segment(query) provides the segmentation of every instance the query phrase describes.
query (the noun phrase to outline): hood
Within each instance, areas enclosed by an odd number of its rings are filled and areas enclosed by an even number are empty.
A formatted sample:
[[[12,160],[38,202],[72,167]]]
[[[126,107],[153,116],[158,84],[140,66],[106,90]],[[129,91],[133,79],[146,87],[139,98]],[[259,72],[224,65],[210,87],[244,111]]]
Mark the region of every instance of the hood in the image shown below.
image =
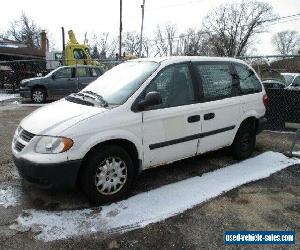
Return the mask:
[[[61,132],[81,121],[90,117],[108,110],[101,107],[97,107],[87,106],[70,102],[64,99],[50,104],[38,109],[23,119],[20,125],[24,129],[34,134],[39,135],[48,135],[59,136]]]
[[[38,80],[44,79],[46,77],[41,76],[43,77],[39,77],[27,78],[21,81],[22,82],[26,82]]]

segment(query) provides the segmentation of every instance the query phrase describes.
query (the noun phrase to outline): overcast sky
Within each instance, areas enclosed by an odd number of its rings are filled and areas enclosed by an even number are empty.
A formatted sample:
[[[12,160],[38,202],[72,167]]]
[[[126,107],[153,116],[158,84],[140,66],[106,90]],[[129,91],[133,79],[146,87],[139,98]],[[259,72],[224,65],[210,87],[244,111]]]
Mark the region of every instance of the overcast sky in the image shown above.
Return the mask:
[[[10,0],[1,2],[0,31],[4,31],[8,28],[11,21],[17,19],[23,11],[29,17],[35,21],[37,25],[49,31],[54,42],[57,48],[61,50],[61,26],[65,26],[65,30],[73,29],[79,42],[83,42],[85,32],[87,32],[89,38],[94,33],[110,32],[111,36],[117,36],[119,27],[119,0],[98,0],[74,1],[52,0],[48,1],[26,0]],[[197,28],[201,27],[202,18],[212,9],[225,2],[233,2],[231,0],[146,0],[145,7],[145,17],[144,30],[147,36],[151,37],[157,25],[169,22],[176,24],[180,33],[190,27]],[[123,0],[123,32],[130,31],[135,31],[139,32],[141,21],[141,8],[142,0]],[[300,19],[295,21],[280,23],[275,25],[271,25],[269,29],[270,33],[260,34],[260,42],[257,46],[258,54],[270,54],[274,53],[273,47],[270,41],[272,34],[282,30],[291,29],[299,31],[300,23]],[[300,0],[263,0],[272,4],[274,8],[274,12],[280,16],[285,16],[300,13]]]

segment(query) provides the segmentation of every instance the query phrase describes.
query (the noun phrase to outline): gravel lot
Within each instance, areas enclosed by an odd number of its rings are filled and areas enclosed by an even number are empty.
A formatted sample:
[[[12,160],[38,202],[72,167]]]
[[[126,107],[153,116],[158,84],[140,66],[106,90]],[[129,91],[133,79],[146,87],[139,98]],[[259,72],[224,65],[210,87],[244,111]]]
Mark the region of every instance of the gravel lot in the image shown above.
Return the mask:
[[[0,249],[52,249],[56,248],[65,249],[114,249],[118,248],[127,249],[214,249],[227,248],[223,244],[223,231],[228,230],[296,230],[296,245],[291,249],[299,249],[300,209],[300,165],[294,165],[265,179],[244,185],[196,207],[162,222],[149,225],[143,228],[120,234],[104,235],[99,233],[86,237],[75,238],[45,243],[34,239],[35,231],[18,232],[9,228],[23,209],[36,209],[53,211],[60,210],[70,210],[90,207],[89,203],[81,193],[77,190],[66,192],[55,193],[39,190],[30,186],[22,184],[11,158],[10,145],[14,131],[21,119],[37,108],[36,106],[22,106],[15,104],[0,107],[0,185],[7,187],[13,186],[20,196],[20,201],[17,206],[5,208],[0,205]],[[167,184],[172,183],[205,173],[236,163],[229,155],[228,148],[203,155],[158,168],[145,171],[139,178],[133,190],[132,195],[147,191]],[[293,134],[289,133],[278,133],[267,131],[259,135],[257,139],[256,155],[266,151],[286,152],[289,148]],[[244,247],[240,246],[229,246],[228,249],[249,249],[249,245]],[[296,150],[300,151],[300,146],[298,142]],[[283,246],[282,250],[288,248]]]

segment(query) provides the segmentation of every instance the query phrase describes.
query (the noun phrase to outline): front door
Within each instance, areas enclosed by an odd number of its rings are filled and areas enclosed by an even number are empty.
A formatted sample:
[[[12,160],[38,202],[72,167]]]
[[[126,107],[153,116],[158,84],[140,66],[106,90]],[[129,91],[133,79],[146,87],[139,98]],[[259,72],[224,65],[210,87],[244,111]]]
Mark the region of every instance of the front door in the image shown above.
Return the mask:
[[[194,86],[191,76],[189,63],[183,63],[169,66],[161,70],[158,74],[145,90],[142,95],[152,91],[158,91],[162,97],[162,104],[154,106],[143,112],[143,137],[144,159],[144,167],[156,166],[180,159],[195,155],[197,150],[198,139],[195,135],[201,132],[200,119],[198,108],[198,104],[195,103]]]
[[[73,68],[71,67],[66,67],[68,68],[63,68],[56,72],[54,76],[54,78],[50,78],[53,80],[49,83],[48,87],[52,96],[65,96],[70,94],[75,91],[72,91],[77,88],[77,82],[74,76]]]

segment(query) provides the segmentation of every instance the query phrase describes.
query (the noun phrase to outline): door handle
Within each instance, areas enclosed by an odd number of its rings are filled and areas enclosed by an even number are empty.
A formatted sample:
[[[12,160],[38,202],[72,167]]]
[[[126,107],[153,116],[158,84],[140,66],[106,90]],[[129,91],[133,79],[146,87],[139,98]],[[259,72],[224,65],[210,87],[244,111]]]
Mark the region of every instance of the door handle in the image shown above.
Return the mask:
[[[200,121],[200,115],[196,115],[188,117],[187,121],[189,122],[187,123],[191,123]]]
[[[208,113],[204,115],[204,120],[209,120],[214,118],[215,116],[215,114],[213,113]]]

